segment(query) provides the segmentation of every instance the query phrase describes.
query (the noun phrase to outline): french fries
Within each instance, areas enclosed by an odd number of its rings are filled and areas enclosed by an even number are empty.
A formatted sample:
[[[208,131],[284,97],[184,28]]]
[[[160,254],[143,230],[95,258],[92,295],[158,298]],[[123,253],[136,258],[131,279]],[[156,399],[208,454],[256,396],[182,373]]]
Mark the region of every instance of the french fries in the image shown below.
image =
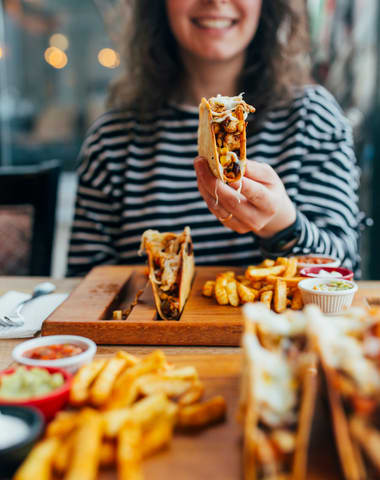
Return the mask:
[[[51,468],[54,456],[59,446],[59,439],[52,437],[39,442],[32,450],[25,461],[19,468],[14,476],[14,480],[29,480],[33,479],[44,480],[50,480],[51,476]]]
[[[177,425],[182,428],[200,428],[224,419],[226,412],[226,404],[224,398],[220,396],[216,396],[203,403],[196,403],[182,408],[179,412]]]
[[[102,370],[99,374],[94,384],[91,389],[90,400],[93,405],[98,406],[104,404],[108,397],[113,387],[115,380],[120,372],[123,370],[126,365],[126,360],[122,358],[114,357],[107,362]]]
[[[47,427],[44,439],[34,447],[17,472],[13,480],[53,480],[57,475],[64,480],[96,480],[99,469],[117,466],[118,480],[143,480],[142,461],[169,447],[176,427],[201,428],[224,418],[226,407],[223,397],[215,397],[203,403],[199,403],[204,393],[204,385],[200,380],[196,369],[192,366],[175,367],[169,363],[162,350],[156,350],[140,359],[121,350],[109,359],[95,360],[81,368],[74,377],[69,401],[74,410],[59,412]],[[233,278],[230,271],[227,278]]]
[[[74,435],[74,439],[71,450],[71,457],[64,479],[67,480],[95,480],[97,476],[98,467],[100,455],[100,449],[103,432],[103,420],[101,414],[92,409],[85,409],[81,414],[80,423]]]
[[[302,310],[303,306],[301,294],[298,288],[298,284],[304,277],[297,277],[297,257],[292,257],[288,258],[280,257],[276,260],[266,259],[260,264],[255,266],[249,266],[243,275],[235,275],[233,271],[228,271],[218,274],[216,280],[207,280],[203,286],[202,290],[202,294],[207,297],[214,297],[218,304],[236,306],[257,301],[265,304],[269,308],[280,314],[288,308],[295,310]]]
[[[92,382],[97,376],[100,372],[106,363],[106,359],[99,359],[83,366],[74,377],[70,391],[70,401],[72,405],[78,406],[83,404],[87,401],[89,394],[89,387]]]
[[[142,435],[140,426],[133,422],[126,422],[119,432],[118,440],[117,455],[118,477],[121,480],[142,480],[143,476],[141,464],[141,453],[139,447],[142,440]]]

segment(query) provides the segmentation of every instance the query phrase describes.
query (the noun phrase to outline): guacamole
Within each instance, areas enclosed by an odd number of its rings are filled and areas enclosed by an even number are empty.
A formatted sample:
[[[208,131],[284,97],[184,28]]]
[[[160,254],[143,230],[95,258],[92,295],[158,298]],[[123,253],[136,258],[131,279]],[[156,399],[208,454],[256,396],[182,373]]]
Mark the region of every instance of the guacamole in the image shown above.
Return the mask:
[[[13,373],[4,375],[0,377],[0,398],[16,399],[25,399],[45,395],[63,385],[64,379],[61,373],[49,373],[46,369],[38,368],[34,368],[28,369],[20,365]]]

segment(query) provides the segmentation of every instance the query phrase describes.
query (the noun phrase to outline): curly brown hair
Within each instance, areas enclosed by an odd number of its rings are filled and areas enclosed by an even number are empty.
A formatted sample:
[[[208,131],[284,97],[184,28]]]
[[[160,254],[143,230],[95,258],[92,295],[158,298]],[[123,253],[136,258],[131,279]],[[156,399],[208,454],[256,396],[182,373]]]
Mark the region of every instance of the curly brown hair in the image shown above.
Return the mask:
[[[263,0],[261,14],[257,32],[247,48],[245,65],[238,82],[238,90],[245,92],[245,100],[256,106],[255,122],[249,122],[250,127],[257,128],[266,111],[279,102],[290,101],[294,87],[301,86],[311,81],[308,57],[309,45],[305,0]],[[108,105],[113,108],[133,108],[142,113],[158,109],[174,96],[183,83],[184,68],[178,52],[176,40],[171,31],[166,13],[165,0],[127,0],[129,9],[128,22],[124,39],[123,50],[125,73],[112,85],[108,99]]]

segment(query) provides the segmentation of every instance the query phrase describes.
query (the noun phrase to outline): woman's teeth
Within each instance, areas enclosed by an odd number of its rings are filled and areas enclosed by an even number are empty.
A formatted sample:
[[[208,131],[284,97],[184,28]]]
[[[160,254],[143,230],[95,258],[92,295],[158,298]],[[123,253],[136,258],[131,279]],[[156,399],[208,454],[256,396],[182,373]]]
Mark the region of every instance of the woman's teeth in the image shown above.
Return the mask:
[[[195,19],[195,23],[199,26],[204,28],[223,29],[231,27],[235,22],[235,20],[223,19]]]

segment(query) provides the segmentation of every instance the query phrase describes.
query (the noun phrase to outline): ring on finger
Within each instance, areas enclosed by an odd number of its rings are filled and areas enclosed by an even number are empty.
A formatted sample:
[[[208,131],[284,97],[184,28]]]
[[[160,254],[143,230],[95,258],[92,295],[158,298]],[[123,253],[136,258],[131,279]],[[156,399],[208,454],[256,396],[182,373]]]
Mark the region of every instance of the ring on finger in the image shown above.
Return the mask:
[[[219,221],[221,221],[223,223],[228,222],[233,216],[233,214],[231,213],[225,217],[221,218],[222,217],[218,217]]]

